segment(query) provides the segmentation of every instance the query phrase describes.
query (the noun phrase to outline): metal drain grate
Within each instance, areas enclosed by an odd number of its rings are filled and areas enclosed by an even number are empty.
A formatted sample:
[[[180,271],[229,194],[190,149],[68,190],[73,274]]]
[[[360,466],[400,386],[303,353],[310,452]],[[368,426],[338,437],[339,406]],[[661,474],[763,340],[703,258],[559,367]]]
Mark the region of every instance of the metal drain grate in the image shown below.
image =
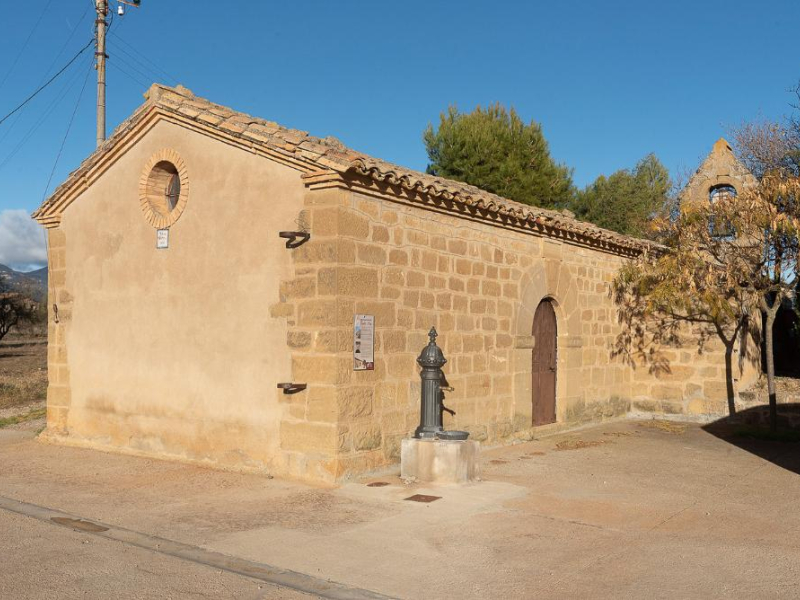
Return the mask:
[[[441,497],[429,495],[420,494],[416,494],[409,497],[404,500],[423,503],[429,503],[441,499]]]
[[[109,528],[88,521],[63,517],[51,517],[51,521],[63,526],[69,527],[78,530],[92,533],[96,533],[108,531]]]

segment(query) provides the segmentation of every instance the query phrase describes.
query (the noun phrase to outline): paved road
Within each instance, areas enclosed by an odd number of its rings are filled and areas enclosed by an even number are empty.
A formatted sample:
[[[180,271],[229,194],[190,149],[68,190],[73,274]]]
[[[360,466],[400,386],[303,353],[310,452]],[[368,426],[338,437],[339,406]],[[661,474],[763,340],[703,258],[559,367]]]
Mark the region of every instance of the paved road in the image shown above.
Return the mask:
[[[800,599],[800,444],[754,442],[717,434],[694,425],[678,425],[660,421],[616,421],[483,453],[483,482],[474,485],[431,487],[407,485],[391,474],[379,478],[390,485],[367,488],[365,478],[331,490],[263,477],[215,471],[182,464],[38,443],[32,431],[0,430],[0,497],[57,510],[154,539],[161,538],[254,565],[271,565],[323,582],[327,580],[400,598],[615,599]],[[82,533],[0,510],[0,599],[11,598],[296,598],[295,591],[259,586],[257,581],[165,554]],[[429,505],[405,501],[414,492],[442,497]]]
[[[32,518],[0,510],[0,556],[2,560],[2,573],[0,577],[0,598],[17,600],[38,599],[68,600],[73,599],[183,599],[220,598],[293,600],[306,599],[310,596],[216,569],[155,553],[125,544],[38,521]]]

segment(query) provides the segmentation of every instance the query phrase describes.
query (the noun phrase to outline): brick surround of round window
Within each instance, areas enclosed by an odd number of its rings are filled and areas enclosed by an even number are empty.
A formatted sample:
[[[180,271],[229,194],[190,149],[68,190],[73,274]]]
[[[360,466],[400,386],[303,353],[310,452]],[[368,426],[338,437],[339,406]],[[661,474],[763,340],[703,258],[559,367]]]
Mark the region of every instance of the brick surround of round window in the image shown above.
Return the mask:
[[[187,203],[189,195],[189,185],[187,168],[181,157],[173,149],[162,149],[150,157],[143,170],[139,184],[140,206],[149,224],[158,229],[168,228],[176,222],[183,212]]]

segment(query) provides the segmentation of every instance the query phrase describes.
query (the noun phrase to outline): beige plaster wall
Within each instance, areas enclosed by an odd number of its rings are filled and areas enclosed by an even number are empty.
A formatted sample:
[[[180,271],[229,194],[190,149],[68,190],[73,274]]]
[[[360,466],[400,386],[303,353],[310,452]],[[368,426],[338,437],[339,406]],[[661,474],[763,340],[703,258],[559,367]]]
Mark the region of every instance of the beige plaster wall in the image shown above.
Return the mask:
[[[275,382],[290,380],[291,359],[286,348],[286,320],[271,316],[267,307],[280,295],[279,282],[294,276],[291,256],[276,232],[295,229],[305,192],[298,171],[177,126],[160,121],[66,210],[59,230],[51,230],[51,263],[56,268],[50,293],[60,307],[57,325],[51,308],[51,376],[49,433],[75,443],[117,448],[220,465],[283,472],[287,469],[280,450],[280,423],[284,408]],[[139,203],[139,182],[145,162],[155,153],[166,148],[176,151],[185,163],[190,184],[188,202],[178,221],[170,228],[170,249],[156,250],[156,231],[146,220]]]

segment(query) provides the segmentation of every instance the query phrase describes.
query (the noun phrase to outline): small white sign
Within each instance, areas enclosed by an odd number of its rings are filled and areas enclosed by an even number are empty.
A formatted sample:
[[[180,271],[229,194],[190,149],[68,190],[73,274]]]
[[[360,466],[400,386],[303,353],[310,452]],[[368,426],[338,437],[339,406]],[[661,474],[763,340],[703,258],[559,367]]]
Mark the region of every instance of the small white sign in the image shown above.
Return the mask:
[[[167,249],[169,246],[169,229],[157,229],[157,249]]]
[[[374,315],[355,315],[354,322],[354,370],[374,370]]]

